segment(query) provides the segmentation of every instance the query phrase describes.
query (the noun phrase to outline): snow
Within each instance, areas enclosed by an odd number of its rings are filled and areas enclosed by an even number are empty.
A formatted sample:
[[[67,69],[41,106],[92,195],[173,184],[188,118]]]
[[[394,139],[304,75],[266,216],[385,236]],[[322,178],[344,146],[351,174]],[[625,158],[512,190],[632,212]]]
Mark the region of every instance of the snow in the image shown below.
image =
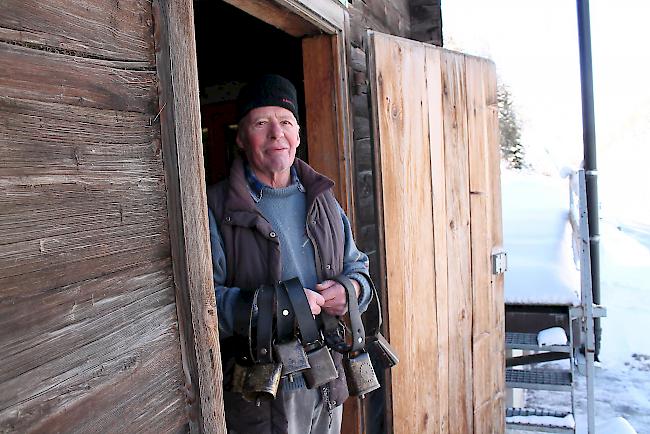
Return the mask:
[[[543,416],[516,416],[506,417],[506,423],[517,423],[529,425],[548,426],[566,428],[574,428],[575,424],[574,417],[570,414],[563,417]]]
[[[579,305],[580,275],[574,264],[572,250],[571,227],[568,219],[569,205],[569,192],[567,180],[540,175],[513,171],[504,171],[502,177],[503,217],[504,247],[508,255],[508,269],[505,280],[505,303],[510,304],[530,304]]]
[[[595,367],[595,409],[597,433],[612,434],[645,433],[650,433],[650,311],[650,213],[641,219],[633,200],[622,203],[603,200],[600,225],[601,302],[607,309],[607,317],[601,320],[603,330],[600,357]],[[525,234],[533,225],[524,218],[508,219],[508,209],[533,210],[550,206],[548,221],[552,223],[551,213],[558,219],[562,216],[561,206],[564,201],[568,209],[568,181],[560,178],[549,178],[527,173],[513,173],[505,171],[503,175],[504,237],[506,244],[519,248],[525,244],[506,239],[505,234],[523,236],[526,242],[533,237]],[[559,411],[571,411],[570,393],[538,390],[528,390],[526,402],[527,407]],[[582,373],[576,376],[576,431],[581,434],[587,432],[586,380]],[[561,245],[556,232],[548,230],[541,236],[555,236],[553,243],[545,243],[547,259],[554,259],[554,268],[563,264],[571,270],[571,262],[563,257],[571,250],[570,243]],[[506,292],[510,283],[526,281],[526,277],[516,269],[517,249],[507,248],[509,255],[509,269],[506,275]],[[564,278],[548,276],[530,269],[536,279],[559,282]],[[636,197],[636,202],[642,201],[637,188],[630,185],[627,190],[636,190],[636,196],[630,191],[620,191],[622,197]],[[552,367],[569,368],[568,361],[549,362]],[[563,259],[551,258],[551,244]],[[522,193],[523,188],[531,188],[529,196]],[[553,273],[553,267],[545,266],[545,272]],[[540,254],[536,261],[545,259]],[[532,266],[522,259],[523,265]],[[519,224],[515,229],[508,226]],[[603,191],[610,189],[605,185]]]
[[[539,346],[565,345],[566,345],[568,341],[566,333],[563,328],[559,327],[554,327],[552,328],[546,329],[539,332],[537,338]]]
[[[611,434],[637,434],[637,433],[627,420],[621,417],[617,417],[607,422],[597,426],[597,429],[599,432]]]

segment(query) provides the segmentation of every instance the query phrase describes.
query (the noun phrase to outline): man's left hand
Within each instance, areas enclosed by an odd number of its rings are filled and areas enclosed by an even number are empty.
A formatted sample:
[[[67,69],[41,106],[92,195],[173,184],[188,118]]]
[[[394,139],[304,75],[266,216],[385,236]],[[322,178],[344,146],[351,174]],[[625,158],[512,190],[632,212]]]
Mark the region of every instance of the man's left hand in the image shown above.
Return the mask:
[[[321,294],[325,300],[325,303],[321,306],[322,310],[329,314],[329,315],[338,316],[344,315],[347,311],[348,306],[347,305],[346,290],[341,284],[333,280],[326,280],[316,285],[315,290]],[[355,289],[357,298],[360,292],[360,288],[359,284],[356,280],[351,279],[353,285]]]

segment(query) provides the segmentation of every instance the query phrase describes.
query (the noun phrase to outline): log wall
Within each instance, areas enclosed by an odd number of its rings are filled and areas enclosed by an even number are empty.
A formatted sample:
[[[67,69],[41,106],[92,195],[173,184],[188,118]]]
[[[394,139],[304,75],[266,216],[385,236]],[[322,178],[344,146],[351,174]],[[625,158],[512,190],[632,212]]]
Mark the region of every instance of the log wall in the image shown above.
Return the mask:
[[[182,432],[188,429],[184,390],[185,380],[181,354],[168,223],[166,185],[162,156],[152,4],[150,0],[48,1],[5,0],[0,5],[0,220],[0,432]]]

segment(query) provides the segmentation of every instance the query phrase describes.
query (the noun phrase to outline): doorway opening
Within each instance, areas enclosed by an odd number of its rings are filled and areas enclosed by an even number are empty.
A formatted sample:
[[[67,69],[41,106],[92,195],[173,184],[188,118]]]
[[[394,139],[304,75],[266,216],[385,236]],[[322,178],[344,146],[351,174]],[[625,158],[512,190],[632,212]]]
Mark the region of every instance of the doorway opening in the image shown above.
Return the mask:
[[[302,46],[301,39],[292,36],[224,2],[203,0],[194,2],[198,74],[201,111],[201,122],[206,181],[208,186],[228,177],[230,166],[238,151],[235,143],[236,129],[236,99],[239,91],[248,81],[266,73],[279,74],[290,80],[296,86],[299,103],[299,113],[301,120],[305,119]],[[297,150],[297,156],[307,162],[307,137],[305,126],[301,126],[301,144]]]
[[[241,88],[251,80],[265,73],[280,74],[296,86],[299,108],[301,142],[295,155],[335,182],[334,194],[354,227],[352,156],[350,144],[352,140],[349,118],[345,56],[344,19],[346,12],[335,2],[317,0],[310,2],[294,1],[296,10],[285,9],[274,2],[261,2],[257,0],[193,0],[203,151],[205,171],[205,181],[208,186],[228,177],[230,165],[239,152],[235,143],[236,131],[236,99]],[[351,399],[344,412],[343,432],[359,432],[360,409]],[[318,13],[310,8],[320,8]]]

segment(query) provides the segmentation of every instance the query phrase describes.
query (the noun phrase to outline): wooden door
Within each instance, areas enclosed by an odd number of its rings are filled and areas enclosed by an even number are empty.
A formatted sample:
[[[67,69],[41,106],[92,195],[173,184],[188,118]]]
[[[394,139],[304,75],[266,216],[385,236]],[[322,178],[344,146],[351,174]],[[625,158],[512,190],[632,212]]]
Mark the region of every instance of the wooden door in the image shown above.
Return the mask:
[[[385,276],[381,279],[390,339],[400,354],[400,364],[391,371],[393,430],[398,433],[431,432],[468,433],[503,432],[504,348],[503,278],[491,274],[491,253],[501,242],[500,201],[495,69],[491,62],[401,38],[370,32],[369,37],[369,69],[373,108],[375,159],[380,235],[383,241],[382,260]]]

